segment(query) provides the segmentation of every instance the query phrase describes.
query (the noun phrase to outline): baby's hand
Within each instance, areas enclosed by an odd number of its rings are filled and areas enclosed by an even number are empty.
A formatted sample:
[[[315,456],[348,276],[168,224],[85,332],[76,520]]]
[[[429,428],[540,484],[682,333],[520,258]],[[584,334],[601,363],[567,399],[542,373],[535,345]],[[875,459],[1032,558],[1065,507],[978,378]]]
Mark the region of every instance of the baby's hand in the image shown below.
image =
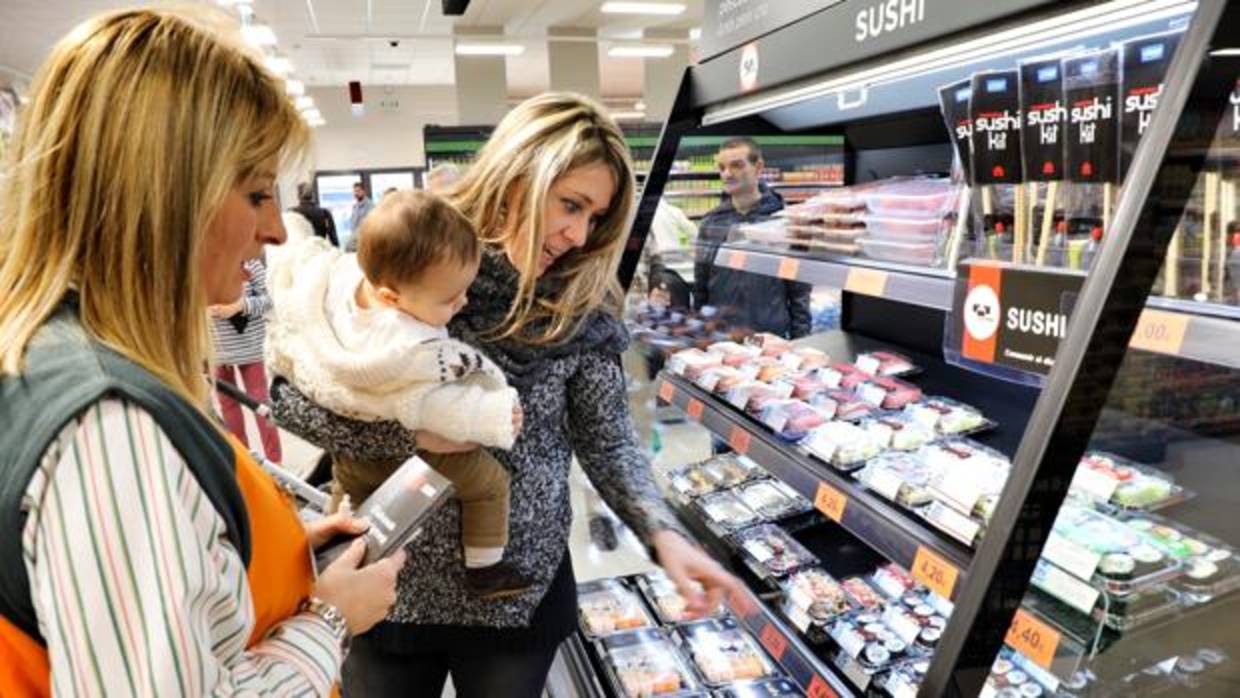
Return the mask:
[[[522,429],[524,417],[522,408],[518,405],[514,405],[512,416],[513,431],[514,435],[520,433]]]

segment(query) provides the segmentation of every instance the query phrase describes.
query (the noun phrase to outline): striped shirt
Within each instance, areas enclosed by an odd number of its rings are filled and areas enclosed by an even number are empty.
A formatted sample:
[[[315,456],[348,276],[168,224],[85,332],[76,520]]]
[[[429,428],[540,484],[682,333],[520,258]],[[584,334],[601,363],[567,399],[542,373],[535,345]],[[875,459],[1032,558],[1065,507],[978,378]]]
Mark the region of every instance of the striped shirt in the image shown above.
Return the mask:
[[[246,262],[246,268],[252,277],[246,282],[243,297],[244,308],[240,314],[248,320],[243,332],[238,332],[230,319],[212,319],[212,328],[215,351],[215,363],[223,365],[244,365],[263,361],[263,346],[266,324],[265,317],[272,307],[272,302],[266,286],[266,270],[262,261],[256,259]]]
[[[46,452],[27,490],[23,508],[29,513],[22,537],[25,565],[41,633],[48,644],[53,694],[83,696],[200,696],[267,695],[326,696],[338,677],[342,657],[328,624],[315,614],[303,613],[285,620],[249,649],[245,646],[256,622],[244,562],[225,536],[224,523],[167,437],[147,412],[115,398],[99,402],[66,427]]]

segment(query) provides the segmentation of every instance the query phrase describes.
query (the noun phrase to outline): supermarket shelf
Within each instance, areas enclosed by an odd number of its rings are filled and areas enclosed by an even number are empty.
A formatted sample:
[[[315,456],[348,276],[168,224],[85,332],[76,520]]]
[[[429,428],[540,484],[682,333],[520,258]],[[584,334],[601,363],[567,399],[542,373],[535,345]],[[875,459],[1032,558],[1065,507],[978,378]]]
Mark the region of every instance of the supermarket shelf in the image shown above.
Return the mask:
[[[812,501],[819,502],[823,486],[835,494],[839,524],[889,559],[912,571],[919,555],[929,552],[949,567],[947,574],[955,577],[951,597],[962,587],[972,556],[970,551],[925,526],[877,495],[865,489],[847,475],[835,472],[824,464],[819,464],[738,412],[682,378],[664,372],[660,377],[660,397],[673,404],[728,443],[738,452],[748,455],[765,468]]]
[[[780,181],[778,182],[768,182],[768,185],[774,188],[814,188],[837,187],[843,186],[842,182],[817,181],[797,182],[792,182]]]
[[[662,196],[665,198],[702,198],[706,197],[717,198],[721,196],[723,192],[720,190],[694,190],[690,191],[665,191]]]

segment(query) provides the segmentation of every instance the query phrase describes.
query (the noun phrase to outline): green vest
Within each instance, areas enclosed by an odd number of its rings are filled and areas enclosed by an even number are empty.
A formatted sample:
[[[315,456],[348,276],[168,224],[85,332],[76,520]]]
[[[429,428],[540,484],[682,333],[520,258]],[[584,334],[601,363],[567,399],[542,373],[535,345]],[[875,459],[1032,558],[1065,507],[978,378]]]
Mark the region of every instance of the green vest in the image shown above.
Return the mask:
[[[147,370],[88,336],[81,324],[76,294],[71,294],[35,336],[26,351],[25,370],[18,376],[0,376],[0,532],[0,558],[10,562],[0,565],[0,613],[32,638],[41,639],[23,561],[22,536],[28,514],[22,508],[22,498],[47,449],[67,424],[104,398],[120,398],[147,411],[168,437],[227,526],[228,537],[248,566],[250,551],[249,517],[237,482],[233,448],[211,421]]]

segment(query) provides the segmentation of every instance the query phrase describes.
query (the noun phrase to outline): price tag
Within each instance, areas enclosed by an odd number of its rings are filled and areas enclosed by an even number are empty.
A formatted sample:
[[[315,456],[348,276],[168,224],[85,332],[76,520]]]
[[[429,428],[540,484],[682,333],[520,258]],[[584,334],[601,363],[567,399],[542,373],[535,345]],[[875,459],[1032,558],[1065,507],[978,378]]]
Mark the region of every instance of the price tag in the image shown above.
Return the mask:
[[[855,267],[850,269],[846,278],[845,290],[858,294],[882,297],[884,293],[888,275],[882,271]]]
[[[1071,541],[1056,533],[1052,532],[1048,537],[1044,547],[1042,557],[1083,580],[1091,579],[1101,559],[1101,555],[1093,552]]]
[[[778,630],[773,624],[767,623],[759,634],[759,638],[762,644],[770,653],[776,661],[781,661],[784,653],[788,645],[788,641]]]
[[[1033,585],[1070,606],[1087,615],[1093,611],[1101,592],[1088,583],[1081,580],[1042,559],[1038,564],[1031,581]]]
[[[843,493],[824,482],[819,482],[814,502],[816,508],[829,518],[837,522],[841,522],[847,503],[847,498]]]
[[[785,280],[794,280],[798,277],[800,260],[793,257],[784,257],[780,263],[777,272],[778,277]]]
[[[1008,645],[1045,669],[1049,669],[1053,660],[1060,641],[1060,633],[1022,609],[1018,609],[1014,617],[1005,639]]]
[[[944,599],[951,599],[959,572],[953,565],[924,546],[920,546],[915,556],[911,575]]]
[[[1142,312],[1130,341],[1130,347],[1161,354],[1180,355],[1190,318],[1182,314],[1147,309]]]
[[[895,473],[884,468],[878,468],[872,470],[865,484],[873,490],[888,499],[893,501],[897,500],[900,489],[904,483],[902,479]]]
[[[745,268],[747,260],[747,255],[745,252],[737,251],[732,251],[729,255],[727,266],[733,269],[742,270]]]
[[[838,694],[832,689],[822,677],[818,675],[814,675],[807,689],[808,698],[838,698]]]
[[[688,404],[686,410],[687,415],[692,419],[696,421],[700,421],[704,410],[704,404],[699,400],[695,399],[691,399]]]
[[[751,434],[739,426],[734,426],[731,431],[728,440],[729,446],[736,452],[742,455],[746,455],[749,451],[751,443]]]
[[[938,527],[952,535],[965,544],[971,547],[981,527],[979,523],[940,502],[934,502],[926,513],[926,518]]]
[[[675,394],[675,386],[671,382],[665,381],[661,383],[658,393],[658,397],[665,403],[671,403]]]

